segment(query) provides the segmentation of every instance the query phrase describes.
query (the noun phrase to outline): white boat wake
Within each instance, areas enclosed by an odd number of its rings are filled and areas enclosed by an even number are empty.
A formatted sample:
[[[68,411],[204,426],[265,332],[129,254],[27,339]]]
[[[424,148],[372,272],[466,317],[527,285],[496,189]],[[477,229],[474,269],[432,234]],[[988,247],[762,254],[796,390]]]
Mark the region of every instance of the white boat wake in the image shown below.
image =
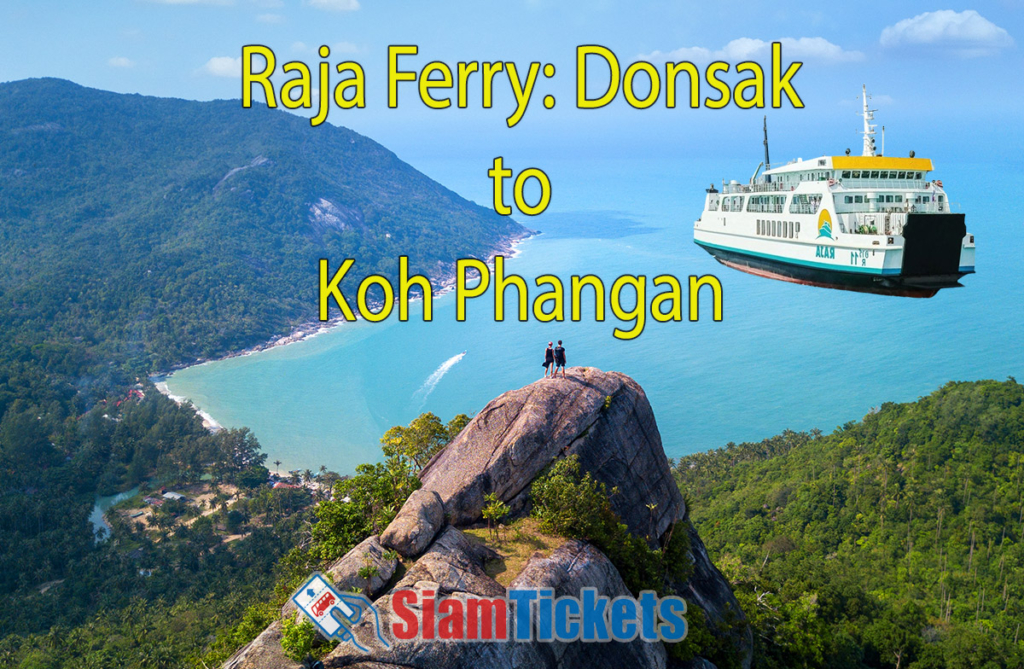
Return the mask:
[[[413,394],[413,399],[419,399],[421,408],[438,384],[451,368],[461,361],[466,354],[466,350],[453,356],[445,361],[433,372],[429,376],[418,390]]]

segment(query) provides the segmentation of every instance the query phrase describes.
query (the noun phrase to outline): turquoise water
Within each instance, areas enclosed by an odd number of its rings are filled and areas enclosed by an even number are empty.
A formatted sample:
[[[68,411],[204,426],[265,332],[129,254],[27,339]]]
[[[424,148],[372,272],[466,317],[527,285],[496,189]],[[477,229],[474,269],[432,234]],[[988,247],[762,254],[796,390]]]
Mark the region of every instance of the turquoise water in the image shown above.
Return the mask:
[[[555,188],[550,212],[525,222],[545,233],[525,242],[506,268],[527,278],[553,272],[567,282],[571,274],[599,273],[609,285],[620,274],[673,274],[685,282],[687,275],[714,273],[724,284],[725,321],[715,324],[705,300],[701,321],[661,324],[650,319],[642,336],[625,342],[611,336],[617,321],[609,311],[605,323],[594,322],[589,298],[582,323],[494,322],[491,293],[471,303],[466,323],[455,322],[454,296],[436,297],[434,322],[350,323],[302,343],[177,371],[167,382],[172,394],[187,397],[225,426],[250,426],[272,461],[280,459],[283,469],[328,467],[344,473],[379,456],[378,439],[390,425],[404,424],[424,410],[446,419],[459,412],[473,414],[499,393],[538,380],[546,341],[564,339],[570,363],[629,373],[644,387],[655,411],[667,453],[672,457],[742,441],[762,439],[788,428],[830,430],[886,401],[911,401],[950,380],[1001,379],[1024,372],[1024,349],[1017,342],[1024,325],[1021,260],[1024,207],[1017,198],[992,198],[991,179],[1016,182],[1020,168],[939,161],[937,175],[968,214],[968,229],[978,237],[977,274],[964,278],[965,288],[944,291],[927,300],[875,296],[814,288],[757,278],[723,267],[692,243],[692,222],[701,210],[705,185],[722,177],[739,178],[751,171],[746,163],[616,161],[547,161],[545,166]],[[479,164],[462,162],[413,163],[445,185],[484,203],[490,187]],[[514,292],[510,290],[506,313],[515,313]]]

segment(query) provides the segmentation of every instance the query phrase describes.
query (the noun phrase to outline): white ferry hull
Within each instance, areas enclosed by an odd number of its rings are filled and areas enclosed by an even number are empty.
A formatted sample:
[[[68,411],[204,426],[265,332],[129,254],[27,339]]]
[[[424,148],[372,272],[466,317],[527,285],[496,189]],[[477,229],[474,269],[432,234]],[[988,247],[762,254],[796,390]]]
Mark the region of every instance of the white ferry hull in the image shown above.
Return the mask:
[[[844,235],[841,243],[830,238],[796,240],[755,237],[727,232],[727,227],[717,230],[712,226],[700,226],[695,231],[695,242],[726,266],[755,275],[806,285],[908,297],[932,297],[942,288],[959,287],[961,277],[974,271],[973,244],[966,233],[963,214],[928,215],[910,216],[901,236]]]

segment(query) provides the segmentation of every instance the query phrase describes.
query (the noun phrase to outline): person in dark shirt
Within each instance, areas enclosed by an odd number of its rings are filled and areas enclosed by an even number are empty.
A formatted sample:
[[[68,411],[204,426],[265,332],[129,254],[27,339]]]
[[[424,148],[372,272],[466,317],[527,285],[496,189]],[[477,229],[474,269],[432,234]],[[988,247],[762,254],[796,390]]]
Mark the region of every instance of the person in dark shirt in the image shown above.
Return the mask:
[[[543,366],[545,370],[544,377],[542,378],[547,378],[550,370],[552,377],[554,374],[554,360],[553,343],[549,342],[546,351],[545,349],[545,354]]]
[[[565,378],[565,373],[566,357],[565,350],[562,345],[562,341],[559,339],[557,347],[553,349],[555,367],[552,373],[552,377],[556,376],[559,369],[562,371],[562,378]]]

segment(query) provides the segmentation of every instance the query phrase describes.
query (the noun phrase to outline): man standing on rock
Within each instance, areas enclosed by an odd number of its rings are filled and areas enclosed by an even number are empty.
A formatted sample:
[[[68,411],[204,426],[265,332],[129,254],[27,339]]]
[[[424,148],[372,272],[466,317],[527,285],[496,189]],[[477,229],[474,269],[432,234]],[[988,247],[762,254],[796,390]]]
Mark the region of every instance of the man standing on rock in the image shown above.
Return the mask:
[[[562,345],[562,341],[558,339],[558,345],[554,349],[554,362],[555,366],[552,375],[552,379],[556,376],[559,369],[562,371],[562,378],[565,378],[565,371],[566,359],[565,350]]]

